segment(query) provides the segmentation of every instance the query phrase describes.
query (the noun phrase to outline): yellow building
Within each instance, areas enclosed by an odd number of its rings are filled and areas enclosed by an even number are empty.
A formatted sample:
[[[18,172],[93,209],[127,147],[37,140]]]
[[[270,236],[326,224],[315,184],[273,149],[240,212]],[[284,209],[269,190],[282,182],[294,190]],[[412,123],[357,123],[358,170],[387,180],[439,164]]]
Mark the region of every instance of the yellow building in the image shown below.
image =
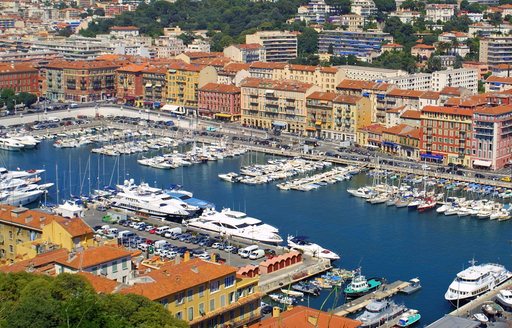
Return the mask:
[[[167,74],[167,103],[175,105],[197,108],[197,97],[198,89],[209,83],[217,83],[217,72],[213,66],[208,66],[189,64],[182,62],[170,64]]]
[[[248,126],[266,129],[278,129],[292,133],[305,134],[306,120],[307,115],[306,106],[306,97],[316,91],[320,91],[319,87],[312,84],[293,80],[275,80],[252,78],[246,78],[241,85],[241,121],[244,126]]]
[[[342,81],[343,77],[342,71],[334,67],[328,67],[304,65],[287,64],[283,69],[275,69],[273,79],[279,80],[284,79],[297,80],[302,82],[309,83],[319,86],[322,91],[331,92],[335,92],[338,84]]]
[[[44,253],[53,249],[63,248],[70,250],[80,247],[88,247],[94,244],[93,230],[79,218],[73,219],[68,219],[43,212],[37,211],[6,205],[0,205],[0,261],[7,261],[11,262],[35,257],[38,254]]]
[[[141,295],[160,303],[179,319],[186,320],[193,327],[213,327],[217,325],[224,327],[237,327],[254,322],[260,318],[260,310],[261,294],[257,287],[259,278],[242,278],[236,276],[236,268],[229,266],[197,259],[188,260],[188,254],[186,254],[184,262],[176,264],[172,262],[165,263],[158,269],[153,269],[145,275],[134,279],[134,285],[120,291],[125,294],[131,293]]]
[[[419,147],[420,137],[420,128],[411,126],[404,124],[400,124],[389,128],[385,128],[382,132],[382,150],[389,153],[402,157],[416,160],[420,159]]]
[[[357,129],[371,123],[371,101],[367,98],[358,96],[344,95],[340,95],[329,92],[315,92],[307,97],[307,110],[308,116],[306,129],[309,135],[319,137],[342,141],[355,142]]]

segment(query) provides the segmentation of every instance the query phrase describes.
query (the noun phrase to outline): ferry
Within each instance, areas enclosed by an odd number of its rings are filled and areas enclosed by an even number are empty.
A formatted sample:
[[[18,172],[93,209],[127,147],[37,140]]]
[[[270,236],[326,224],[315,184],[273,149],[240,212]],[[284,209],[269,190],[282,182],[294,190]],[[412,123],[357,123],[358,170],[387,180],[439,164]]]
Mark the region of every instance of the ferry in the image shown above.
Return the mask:
[[[470,267],[458,273],[456,277],[449,287],[445,295],[445,299],[451,303],[452,305],[457,307],[468,302],[489,291],[494,289],[508,280],[512,277],[512,273],[506,269],[503,265],[490,263],[477,265],[473,259]]]

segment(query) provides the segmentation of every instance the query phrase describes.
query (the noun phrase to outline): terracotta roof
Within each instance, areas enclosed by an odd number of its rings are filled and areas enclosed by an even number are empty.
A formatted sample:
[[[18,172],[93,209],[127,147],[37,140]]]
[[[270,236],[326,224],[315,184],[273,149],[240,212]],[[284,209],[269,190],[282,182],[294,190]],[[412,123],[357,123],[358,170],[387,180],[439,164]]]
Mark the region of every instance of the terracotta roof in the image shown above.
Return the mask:
[[[503,106],[490,107],[480,108],[474,111],[474,112],[478,114],[495,115],[500,115],[505,114],[512,113],[512,105],[501,105]]]
[[[332,328],[336,327],[351,328],[359,327],[361,322],[355,320],[314,309],[303,306],[296,306],[290,310],[282,312],[278,317],[270,317],[252,325],[248,328]]]
[[[20,261],[13,264],[2,266],[0,268],[0,272],[6,272],[4,273],[13,272],[18,272],[34,270],[38,271],[38,269],[43,268],[51,264],[53,264],[59,259],[66,259],[68,255],[68,251],[65,249],[58,249],[45,253],[39,254],[31,259]]]
[[[266,79],[250,78],[246,78],[241,82],[241,87],[248,87],[264,89],[289,91],[300,92],[305,92],[314,86],[313,84],[306,83],[294,80],[274,80]]]
[[[0,222],[12,225],[20,226],[34,230],[42,231],[43,226],[48,224],[55,220],[59,222],[66,220],[70,220],[59,216],[44,212],[26,209],[8,205],[0,205]],[[74,223],[71,224],[74,226]]]
[[[109,29],[112,31],[138,31],[139,29],[138,27],[134,26],[114,26]]]
[[[512,77],[502,77],[491,75],[484,81],[487,82],[495,82],[507,84],[512,84]]]
[[[430,106],[429,106],[425,106],[422,110],[422,114],[424,112],[436,113],[447,114],[463,116],[472,116],[472,111],[468,109],[461,108],[455,107]]]
[[[410,126],[406,124],[401,124],[388,128],[383,129],[383,134],[389,134],[408,137],[412,138],[419,139],[420,133],[420,129],[415,127]]]
[[[374,90],[386,90],[389,86],[389,84],[385,83],[381,83],[370,81],[354,80],[348,79],[344,79],[346,80],[341,81],[339,85],[335,88],[340,89],[344,89],[361,90],[365,89]]]
[[[324,100],[328,101],[332,101],[336,98],[337,94],[332,92],[322,92],[318,91],[311,93],[308,97],[307,95],[307,99]]]
[[[14,64],[8,64],[0,63],[0,74],[22,73],[29,72],[39,72],[37,71],[39,70],[30,64],[21,63],[23,64],[16,63]]]
[[[470,97],[466,98],[456,97],[449,98],[445,103],[444,106],[459,107],[473,108],[475,107],[485,105],[487,104],[487,97],[486,93],[481,95],[474,95]]]
[[[445,86],[440,92],[440,94],[445,95],[461,96],[461,92],[459,88],[455,87]]]
[[[222,84],[216,83],[209,83],[198,89],[200,90],[199,91],[207,92],[228,93],[240,93],[240,88],[233,85]]]
[[[49,63],[45,66],[46,68],[61,69],[68,69],[85,70],[98,69],[111,68],[115,69],[120,66],[110,61],[102,61],[98,60],[92,61],[72,61],[58,60]]]
[[[87,279],[89,283],[90,283],[97,293],[101,293],[108,294],[113,293],[116,288],[118,284],[117,282],[101,276],[95,275],[89,272],[82,272],[84,271],[77,273]]]
[[[250,68],[261,69],[283,69],[285,68],[287,64],[283,63],[265,62],[253,62],[250,64]]]
[[[412,47],[412,49],[422,49],[435,50],[435,47],[431,45],[421,44],[417,44]]]
[[[125,258],[123,257],[131,256],[131,252],[130,252],[118,247],[104,246],[97,247],[91,247],[77,253],[71,260],[66,259],[62,259],[55,261],[64,266],[79,270],[92,267],[97,265],[118,259]]]
[[[421,115],[421,112],[416,110],[405,110],[400,116],[401,118],[410,119],[415,119],[419,120]]]
[[[224,56],[223,52],[184,52],[183,54],[187,56],[191,59],[206,58],[220,57],[224,57]]]
[[[403,45],[395,43],[388,43],[390,44],[386,44],[381,47],[385,48],[403,48]]]
[[[244,49],[251,50],[259,49],[263,48],[263,46],[257,43],[252,43],[250,44],[243,44],[233,45],[236,47],[240,49]]]
[[[199,72],[206,67],[203,65],[192,64],[188,64],[182,61],[177,62],[169,64],[169,69],[172,70],[188,71]]]
[[[131,64],[121,67],[116,70],[119,72],[127,72],[134,73],[141,72],[147,68],[149,64],[150,63],[143,63],[141,64]]]
[[[403,97],[414,98],[420,98],[424,93],[424,91],[412,90],[397,89],[393,89],[387,93],[387,96]]]
[[[153,280],[153,282],[135,284],[132,286],[119,291],[124,294],[136,294],[144,296],[152,300],[157,300],[168,296],[180,291],[183,291],[192,287],[236,273],[236,268],[231,266],[205,261],[196,258],[188,261],[175,264],[172,262],[168,262],[163,265],[157,270],[153,270],[144,276]]]
[[[320,67],[320,71],[323,73],[337,73],[338,71],[339,70],[335,67],[322,67],[324,66]]]
[[[59,225],[69,233],[71,237],[77,237],[86,235],[95,233],[82,219],[78,218],[66,219],[68,218],[63,218],[56,216],[55,220]]]
[[[224,66],[224,71],[229,72],[237,72],[243,70],[244,70],[248,71],[250,67],[250,64],[244,63],[229,63]]]
[[[230,62],[231,62],[231,59],[226,57],[211,57],[207,58],[204,58],[192,59],[192,63],[195,64],[205,65],[208,66],[208,65],[218,67],[223,67]]]
[[[359,129],[359,130],[366,131],[379,134],[383,132],[382,131],[386,128],[383,125],[379,124],[372,124],[367,126],[366,126]]]
[[[304,71],[313,72],[317,69],[317,66],[305,65],[290,64],[289,67],[290,70]]]
[[[404,110],[406,106],[404,105],[405,106],[401,106],[393,108],[386,110],[386,113],[399,113],[403,111],[401,110]]]
[[[336,103],[353,104],[354,105],[363,98],[359,96],[347,95],[338,95],[334,100],[335,104]]]

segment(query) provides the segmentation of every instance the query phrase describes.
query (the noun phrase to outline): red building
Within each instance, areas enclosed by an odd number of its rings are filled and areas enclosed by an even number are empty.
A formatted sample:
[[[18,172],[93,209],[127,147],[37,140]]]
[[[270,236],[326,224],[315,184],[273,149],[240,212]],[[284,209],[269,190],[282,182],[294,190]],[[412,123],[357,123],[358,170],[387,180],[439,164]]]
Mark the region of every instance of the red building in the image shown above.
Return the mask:
[[[445,164],[452,163],[471,167],[471,163],[470,159],[471,151],[472,121],[473,111],[469,109],[455,107],[425,106],[421,112],[420,158],[426,160],[440,162]]]
[[[22,92],[26,92],[35,94],[39,95],[39,73],[38,69],[31,65],[26,63],[20,64],[0,64],[0,89],[13,89],[17,93]]]
[[[241,111],[241,89],[237,86],[214,83],[209,83],[198,89],[198,110],[200,115],[209,117],[213,117],[232,121],[240,119]]]
[[[148,67],[149,63],[143,63],[141,64],[130,64],[121,68],[117,69],[116,73],[117,77],[117,84],[116,88],[117,92],[117,98],[120,102],[129,104],[134,105],[141,105],[144,95],[143,74],[144,70]]]

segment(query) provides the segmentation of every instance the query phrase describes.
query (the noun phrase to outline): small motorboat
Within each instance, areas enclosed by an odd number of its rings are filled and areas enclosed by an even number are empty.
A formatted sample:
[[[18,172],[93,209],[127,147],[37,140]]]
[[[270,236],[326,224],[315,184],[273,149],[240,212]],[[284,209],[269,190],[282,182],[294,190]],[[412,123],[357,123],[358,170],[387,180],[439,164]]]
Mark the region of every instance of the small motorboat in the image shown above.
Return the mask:
[[[485,314],[481,313],[477,313],[473,315],[473,318],[482,323],[486,323],[490,321],[489,320],[487,316]]]
[[[487,301],[489,302],[485,302],[482,306],[482,312],[486,314],[486,316],[491,317],[501,314],[504,310],[501,306],[491,301]]]
[[[418,310],[410,309],[401,315],[397,324],[400,327],[408,327],[414,324],[420,320],[421,319],[421,315],[419,314]]]
[[[409,285],[401,290],[399,291],[406,294],[411,294],[421,289],[421,284],[419,279],[418,278],[414,278],[409,281]]]

